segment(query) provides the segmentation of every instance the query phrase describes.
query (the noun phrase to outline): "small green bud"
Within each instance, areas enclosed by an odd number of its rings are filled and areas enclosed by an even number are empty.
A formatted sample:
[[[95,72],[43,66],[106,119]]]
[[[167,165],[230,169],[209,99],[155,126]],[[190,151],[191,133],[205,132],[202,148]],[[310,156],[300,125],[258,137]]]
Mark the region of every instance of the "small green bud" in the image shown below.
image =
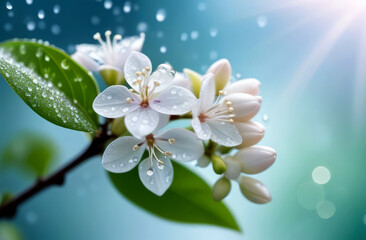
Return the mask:
[[[216,174],[222,174],[226,171],[226,167],[225,163],[221,157],[217,155],[212,155],[212,160],[213,168]]]
[[[126,130],[126,127],[124,123],[124,117],[120,117],[122,118],[117,118],[112,121],[111,130],[113,134],[117,136],[121,136]]]
[[[184,73],[188,76],[192,83],[192,90],[194,94],[198,99],[199,97],[199,95],[201,86],[201,82],[202,76],[198,73],[190,69],[186,69],[188,68],[184,69],[183,68]]]
[[[213,192],[213,197],[215,201],[220,201],[226,197],[229,193],[231,189],[231,181],[224,177],[222,177],[214,184],[212,194]]]
[[[108,85],[119,85],[123,84],[124,80],[124,75],[122,71],[119,71],[115,69],[109,68],[105,68],[100,71],[100,74],[101,76]]]

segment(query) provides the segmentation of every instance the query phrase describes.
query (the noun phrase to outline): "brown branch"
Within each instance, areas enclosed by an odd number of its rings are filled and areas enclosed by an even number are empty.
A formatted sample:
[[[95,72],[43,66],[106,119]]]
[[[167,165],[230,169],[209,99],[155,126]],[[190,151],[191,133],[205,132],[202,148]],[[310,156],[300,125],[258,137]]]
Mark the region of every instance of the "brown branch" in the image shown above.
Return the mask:
[[[106,123],[101,126],[101,131],[97,137],[93,139],[89,146],[83,153],[53,174],[48,177],[43,179],[39,179],[34,185],[24,191],[17,196],[4,203],[0,206],[0,218],[12,218],[16,213],[18,206],[20,205],[35,195],[39,193],[45,189],[53,185],[63,185],[65,176],[68,172],[88,159],[99,154],[103,151],[105,142],[112,137],[107,134],[108,125],[110,121],[107,120]]]

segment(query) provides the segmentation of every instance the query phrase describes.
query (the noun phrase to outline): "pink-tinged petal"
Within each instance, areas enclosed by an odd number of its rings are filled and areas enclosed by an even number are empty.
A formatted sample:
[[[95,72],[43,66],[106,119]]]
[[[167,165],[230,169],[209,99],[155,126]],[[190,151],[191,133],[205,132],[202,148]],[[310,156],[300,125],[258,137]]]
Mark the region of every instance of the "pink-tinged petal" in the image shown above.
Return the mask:
[[[109,87],[97,96],[93,103],[93,108],[95,112],[104,117],[109,118],[118,118],[124,116],[140,107],[139,104],[139,99],[124,86],[119,85],[115,85]],[[131,98],[132,101],[130,102],[126,99]]]
[[[72,57],[75,61],[88,70],[96,72],[97,71],[98,71],[99,64],[94,60],[86,55],[80,52],[77,52],[73,54]]]
[[[183,161],[191,161],[200,159],[204,152],[204,148],[202,142],[198,139],[194,133],[188,130],[181,128],[175,128],[167,131],[159,135],[155,136],[157,146],[161,148],[164,152],[171,152],[170,158],[174,160]],[[174,139],[172,143],[169,142],[168,139]]]
[[[272,198],[270,193],[266,186],[261,182],[253,178],[248,177],[244,176],[240,176],[238,180],[240,187],[241,191],[246,198],[254,203],[263,204],[270,202]]]
[[[240,161],[241,165],[242,172],[249,174],[256,174],[261,172],[265,170],[271,166],[274,162],[277,156],[277,154],[275,150],[269,147],[263,146],[251,146],[253,147],[244,148],[237,152],[234,156],[234,157]]]
[[[230,62],[226,59],[220,59],[212,64],[208,70],[207,73],[211,73],[214,74],[215,78],[216,88],[217,91],[222,90],[230,80],[231,76],[231,66]]]
[[[246,93],[254,96],[258,95],[261,84],[257,79],[251,78],[249,79],[245,79],[237,81],[231,84],[225,88],[225,92],[226,94],[241,93]]]
[[[234,118],[235,122],[246,122],[248,121],[256,115],[259,111],[261,106],[262,98],[257,96],[253,96],[249,94],[243,93],[235,93],[226,96],[225,99],[231,102],[232,106],[234,110],[233,112],[235,116]]]
[[[151,75],[149,81],[149,89],[153,89],[155,85],[155,89],[154,92],[160,92],[167,88],[168,87],[173,84],[175,73],[175,72],[171,65],[167,64],[160,64],[157,68]]]
[[[207,73],[209,74],[204,75],[202,79],[200,94],[200,97],[199,97],[201,105],[200,108],[200,112],[205,112],[210,108],[214,101],[216,92],[214,76],[212,73]]]
[[[139,52],[135,51],[134,51],[129,54],[129,55],[126,60],[125,67],[124,65],[124,70],[125,78],[128,83],[135,91],[139,92],[139,86],[136,84],[134,84],[137,79],[137,77],[136,72],[140,72],[144,70],[147,66],[149,69],[148,73],[147,71],[147,76],[149,76],[151,72],[152,65],[150,59],[145,55]]]
[[[142,140],[130,136],[125,137],[121,137],[113,141],[106,149],[103,155],[102,160],[102,164],[105,169],[111,172],[118,173],[128,172],[136,166],[140,160],[145,150],[145,144],[142,144],[137,150],[133,150],[134,146],[142,143]]]
[[[210,128],[211,132],[211,140],[219,144],[224,146],[231,147],[238,145],[242,143],[242,138],[239,133],[236,127],[232,124],[228,122],[211,120],[208,120],[207,123]]]
[[[264,126],[260,123],[258,122],[251,121],[247,122],[238,122],[234,123],[239,132],[242,137],[243,141],[241,145],[236,146],[238,149],[251,146],[257,144],[264,136],[265,130]]]
[[[155,111],[149,107],[145,108],[141,107],[125,116],[125,124],[129,132],[134,136],[140,138],[145,136],[151,133],[155,130],[158,125],[159,121],[159,113]]]
[[[161,160],[164,162],[164,168],[159,168],[156,162],[153,162],[153,166],[151,166],[151,162],[149,158],[145,158],[140,164],[138,169],[139,171],[139,176],[144,186],[149,190],[158,196],[162,196],[170,186],[173,180],[173,167],[171,161],[167,158]]]
[[[164,114],[175,115],[179,115],[187,113],[192,110],[193,106],[197,100],[193,94],[193,93],[186,89],[181,87],[175,86],[170,86],[162,92],[154,99],[150,100],[149,105],[155,110],[159,112]]]
[[[192,120],[191,124],[198,138],[202,140],[206,140],[210,139],[211,135],[211,131],[210,128],[207,123],[203,122],[200,122],[199,118],[197,117],[196,117]]]

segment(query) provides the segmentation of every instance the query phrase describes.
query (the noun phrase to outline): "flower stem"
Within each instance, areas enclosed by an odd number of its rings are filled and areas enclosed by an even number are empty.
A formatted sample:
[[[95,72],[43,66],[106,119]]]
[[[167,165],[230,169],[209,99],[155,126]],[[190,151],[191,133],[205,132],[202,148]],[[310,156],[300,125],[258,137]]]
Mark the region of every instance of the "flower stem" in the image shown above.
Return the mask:
[[[114,137],[107,134],[108,125],[110,121],[107,120],[106,123],[101,126],[101,130],[99,135],[94,138],[86,150],[76,158],[57,171],[53,174],[45,178],[38,179],[32,186],[21,193],[17,196],[3,203],[0,207],[0,218],[11,218],[15,216],[18,207],[29,199],[31,198],[45,189],[53,185],[63,185],[66,174],[73,169],[88,159],[101,153],[104,149],[104,145],[109,139]]]

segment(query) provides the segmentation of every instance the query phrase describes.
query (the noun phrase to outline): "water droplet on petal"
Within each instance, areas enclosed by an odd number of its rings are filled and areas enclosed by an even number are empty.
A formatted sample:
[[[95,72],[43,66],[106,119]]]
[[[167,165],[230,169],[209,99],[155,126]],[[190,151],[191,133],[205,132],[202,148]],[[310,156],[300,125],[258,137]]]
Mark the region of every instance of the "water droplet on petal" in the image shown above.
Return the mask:
[[[164,164],[159,162],[158,161],[157,167],[158,165],[158,169],[163,170],[164,168]]]
[[[146,173],[147,173],[148,176],[152,176],[154,173],[153,169],[151,168],[149,168]]]
[[[125,107],[121,110],[124,112],[126,112],[130,109],[126,107]]]
[[[171,95],[175,95],[177,93],[177,89],[175,88],[171,88],[170,93]]]

